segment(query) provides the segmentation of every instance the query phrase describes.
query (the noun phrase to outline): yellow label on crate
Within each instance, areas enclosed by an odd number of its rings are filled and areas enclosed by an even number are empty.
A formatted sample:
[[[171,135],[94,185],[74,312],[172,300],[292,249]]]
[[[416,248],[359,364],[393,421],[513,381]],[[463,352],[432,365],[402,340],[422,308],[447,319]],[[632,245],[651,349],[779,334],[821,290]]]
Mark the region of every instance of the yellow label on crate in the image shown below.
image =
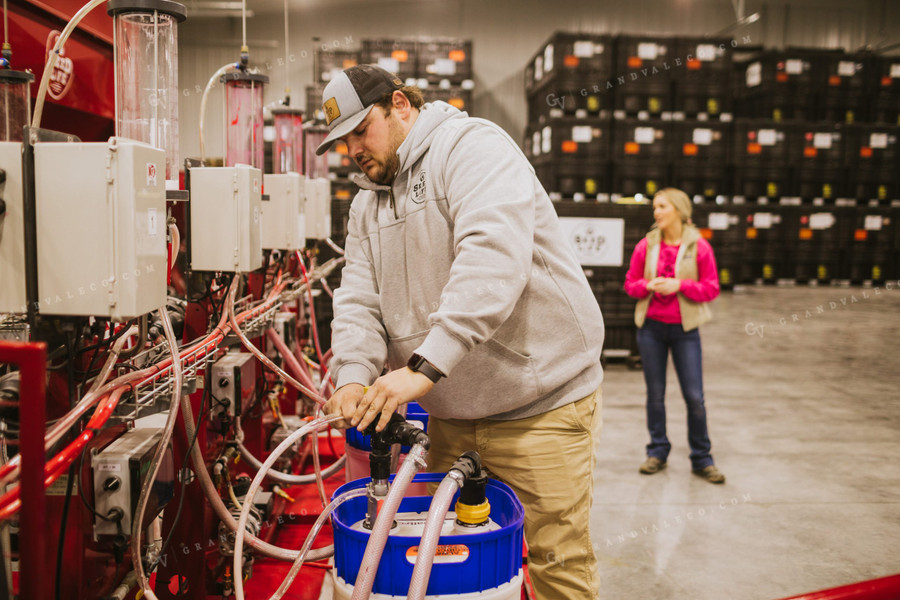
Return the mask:
[[[720,283],[726,285],[730,285],[731,281],[731,274],[729,269],[724,268],[720,270]]]
[[[712,188],[706,188],[704,191],[704,195],[707,197],[712,197],[716,195],[716,190]]]
[[[773,110],[773,120],[776,121],[780,121],[782,120],[782,116],[781,109],[777,108]]]
[[[593,195],[597,193],[597,187],[595,179],[591,178],[587,178],[585,181],[585,193]]]
[[[878,199],[881,200],[885,200],[887,197],[887,193],[886,186],[882,185],[880,185],[878,189]]]
[[[767,197],[776,197],[778,194],[778,184],[774,182],[767,182]]]
[[[817,274],[817,278],[821,280],[823,280],[827,278],[828,277],[828,273],[826,265],[820,265],[822,264],[818,265]]]
[[[766,279],[771,279],[773,276],[773,269],[772,265],[766,263],[763,267],[763,277]]]
[[[648,103],[648,108],[649,112],[653,113],[657,113],[661,112],[661,103],[659,98],[655,97],[650,97]]]
[[[847,111],[846,112],[846,121],[848,124],[854,122],[855,115],[853,110],[849,110]]]
[[[876,265],[874,265],[872,271],[872,279],[875,280],[880,280],[882,277],[882,270],[880,266]]]
[[[435,552],[434,564],[461,563],[466,561],[470,552],[467,546],[459,544],[453,545],[438,545]],[[415,564],[416,559],[418,552],[418,546],[412,546],[406,550],[406,560],[411,564]]]
[[[657,182],[653,181],[654,180],[650,180],[646,182],[646,189],[647,193],[651,196],[655,194],[658,188]]]
[[[593,96],[588,96],[587,101],[587,108],[589,112],[595,112],[599,111],[600,107],[599,96],[595,96],[591,95]]]
[[[710,98],[707,102],[707,112],[712,115],[715,115],[719,113],[719,105],[718,100],[714,98]]]
[[[823,198],[831,198],[832,196],[832,186],[829,184],[824,184],[822,190]]]

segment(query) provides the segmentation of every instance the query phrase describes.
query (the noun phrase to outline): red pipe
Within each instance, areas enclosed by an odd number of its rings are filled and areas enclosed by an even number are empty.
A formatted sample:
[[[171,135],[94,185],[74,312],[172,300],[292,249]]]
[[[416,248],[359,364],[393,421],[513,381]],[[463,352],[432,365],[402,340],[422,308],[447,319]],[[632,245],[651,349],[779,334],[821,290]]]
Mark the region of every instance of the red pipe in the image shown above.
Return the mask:
[[[46,576],[44,521],[46,514],[46,501],[44,485],[44,433],[46,417],[45,378],[46,343],[25,343],[0,341],[0,362],[16,364],[20,367],[20,447],[22,470],[20,476],[20,487],[23,499],[27,499],[22,508],[20,518],[21,535],[19,536],[20,554],[20,584],[19,597],[34,600],[45,600],[43,584]]]
[[[783,600],[897,600],[900,596],[900,574],[894,575],[834,588],[782,599]]]

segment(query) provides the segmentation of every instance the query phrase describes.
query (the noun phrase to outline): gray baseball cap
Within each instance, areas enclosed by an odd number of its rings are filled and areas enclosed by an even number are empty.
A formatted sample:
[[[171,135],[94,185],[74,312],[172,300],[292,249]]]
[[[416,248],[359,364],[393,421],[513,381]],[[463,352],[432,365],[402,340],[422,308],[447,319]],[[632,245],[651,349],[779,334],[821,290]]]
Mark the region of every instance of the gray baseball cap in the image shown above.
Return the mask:
[[[316,154],[320,155],[327,151],[335,141],[353,131],[367,116],[376,102],[386,94],[400,89],[404,84],[397,76],[375,65],[364,64],[351,67],[343,71],[329,82],[323,92],[323,109],[330,132],[316,150]]]

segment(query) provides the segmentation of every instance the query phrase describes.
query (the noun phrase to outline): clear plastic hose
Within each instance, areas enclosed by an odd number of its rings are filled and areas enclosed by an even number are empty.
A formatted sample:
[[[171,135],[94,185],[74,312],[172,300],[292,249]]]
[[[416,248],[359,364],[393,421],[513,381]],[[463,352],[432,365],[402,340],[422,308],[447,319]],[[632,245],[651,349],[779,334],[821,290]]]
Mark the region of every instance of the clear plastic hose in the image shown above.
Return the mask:
[[[456,471],[452,471],[442,481],[432,500],[418,549],[407,600],[424,600],[438,542],[447,512],[453,497],[462,484],[462,476]]]
[[[260,487],[269,467],[300,439],[309,433],[317,431],[322,427],[341,418],[341,415],[330,415],[310,422],[288,436],[269,456],[254,478],[246,494],[246,498],[252,499]],[[244,600],[243,579],[243,535],[236,535],[233,560],[234,588],[236,600]],[[253,505],[252,501],[247,501],[242,508],[237,525],[237,532],[244,532],[250,513],[250,509]]]
[[[367,600],[370,595],[382,554],[388,538],[393,521],[405,492],[415,473],[419,468],[425,465],[424,457],[427,451],[421,444],[414,445],[396,476],[383,506],[377,515],[373,529],[369,538],[350,600]]]
[[[334,499],[329,505],[325,507],[317,519],[309,533],[301,549],[300,554],[291,567],[283,582],[269,600],[280,600],[290,587],[295,579],[301,568],[307,553],[322,527],[334,510],[344,502],[353,498],[366,495],[367,492],[365,486],[348,491]]]
[[[151,491],[164,455],[169,449],[178,414],[177,408],[181,400],[182,394],[183,372],[181,360],[166,306],[164,304],[158,311],[170,352],[172,361],[173,383],[173,390],[168,416],[161,439],[158,444],[148,471],[143,481],[140,496],[132,520],[131,543],[132,561],[140,589],[148,600],[158,600],[150,586],[145,574],[141,548],[142,523]]]
[[[199,132],[200,156],[201,164],[205,164],[204,123],[207,103],[209,94],[212,88],[222,75],[226,74],[231,69],[239,68],[239,63],[229,63],[219,68],[208,81],[201,98],[199,122]]]

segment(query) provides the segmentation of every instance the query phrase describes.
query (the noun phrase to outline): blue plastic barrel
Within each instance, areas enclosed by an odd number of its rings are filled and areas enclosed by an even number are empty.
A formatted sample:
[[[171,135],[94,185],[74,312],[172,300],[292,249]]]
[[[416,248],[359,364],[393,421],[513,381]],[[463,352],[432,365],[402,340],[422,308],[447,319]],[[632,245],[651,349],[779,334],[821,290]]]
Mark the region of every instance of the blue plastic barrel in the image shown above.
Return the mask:
[[[439,547],[447,548],[463,559],[458,562],[433,564],[426,595],[448,595],[476,593],[496,588],[515,579],[522,567],[522,555],[524,512],[522,505],[511,489],[501,482],[489,480],[485,491],[491,507],[490,518],[501,528],[483,533],[440,536]],[[365,518],[367,499],[362,495],[343,503],[333,514],[334,546],[334,559],[336,574],[348,583],[355,584],[370,532],[351,529],[352,525]],[[411,548],[419,545],[420,537],[390,535],[387,541],[374,582],[372,593],[405,597],[408,591],[415,560]],[[398,513],[426,512],[431,505],[432,496],[412,496],[402,499]],[[414,476],[413,483],[439,483],[446,475],[439,473],[421,473]],[[343,485],[334,492],[334,498],[347,491],[365,486],[369,479],[359,479]]]

